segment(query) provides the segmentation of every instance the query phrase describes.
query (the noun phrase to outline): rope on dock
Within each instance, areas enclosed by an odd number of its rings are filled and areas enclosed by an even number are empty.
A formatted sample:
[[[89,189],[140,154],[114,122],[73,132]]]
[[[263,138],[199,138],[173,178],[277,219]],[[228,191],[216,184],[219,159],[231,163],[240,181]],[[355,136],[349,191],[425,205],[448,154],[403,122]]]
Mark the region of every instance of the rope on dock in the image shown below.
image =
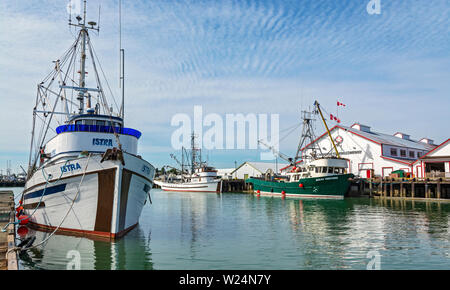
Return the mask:
[[[43,176],[46,181],[46,183],[39,201],[37,205],[33,211],[32,214],[23,219],[18,219],[18,221],[10,222],[3,228],[2,228],[1,232],[6,232],[7,227],[11,224],[15,224],[15,225],[19,224],[24,220],[28,220],[35,214],[41,203],[46,191],[49,184],[58,182],[62,177],[63,176],[63,172],[61,172],[61,175],[55,181],[51,182],[50,181],[50,180],[52,176],[51,174],[47,174],[47,178],[45,175],[46,173],[43,166],[41,170],[43,175]],[[68,159],[63,166],[66,166],[69,161]],[[22,191],[22,197],[24,193],[24,191]],[[14,202],[16,197],[15,195],[14,200]]]

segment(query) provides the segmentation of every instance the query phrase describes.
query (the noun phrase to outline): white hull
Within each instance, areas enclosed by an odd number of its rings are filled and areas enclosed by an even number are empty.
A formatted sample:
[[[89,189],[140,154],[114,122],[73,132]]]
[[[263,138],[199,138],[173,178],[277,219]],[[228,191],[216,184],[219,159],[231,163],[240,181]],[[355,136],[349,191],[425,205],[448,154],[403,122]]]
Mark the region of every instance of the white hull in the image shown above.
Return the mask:
[[[160,186],[162,190],[167,191],[190,192],[220,192],[220,180],[216,180],[207,182],[194,182],[176,183],[172,183],[157,181],[155,179],[154,183]]]
[[[100,162],[102,155],[98,154],[73,160],[69,162],[62,162],[45,167],[45,171],[40,170],[36,171],[26,184],[24,194],[24,206],[32,224],[45,229],[53,229],[60,226],[59,232],[113,238],[119,237],[137,225],[143,207],[148,195],[147,193],[153,185],[154,169],[149,163],[133,155],[124,153],[125,166],[119,161],[108,161]],[[50,183],[46,184],[46,177],[51,174]],[[42,202],[33,215],[33,213],[42,197]]]

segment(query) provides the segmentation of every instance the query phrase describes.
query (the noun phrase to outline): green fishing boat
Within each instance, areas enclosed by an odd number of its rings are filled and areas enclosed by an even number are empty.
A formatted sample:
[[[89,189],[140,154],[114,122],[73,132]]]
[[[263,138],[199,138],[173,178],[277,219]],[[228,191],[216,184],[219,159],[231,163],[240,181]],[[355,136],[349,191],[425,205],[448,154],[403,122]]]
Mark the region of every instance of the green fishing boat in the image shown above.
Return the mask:
[[[303,112],[303,130],[302,135],[295,158],[290,158],[279,152],[273,152],[288,161],[291,165],[291,170],[284,177],[266,179],[254,178],[247,179],[246,182],[252,184],[254,193],[258,195],[270,195],[286,197],[316,198],[339,199],[343,199],[349,188],[354,174],[347,174],[348,164],[348,160],[340,157],[339,153],[330,133],[326,122],[321,111],[319,103],[316,100],[313,112]],[[305,144],[311,144],[315,138],[312,123],[314,114],[320,115],[334,147],[334,152],[329,152],[328,156],[322,152],[320,148],[313,148],[309,156],[305,156],[302,151]],[[325,156],[318,158],[315,156]],[[274,148],[267,146],[272,150]]]
[[[289,197],[318,198],[326,198],[343,199],[349,188],[351,180],[354,176],[353,174],[345,174],[347,167],[347,161],[344,159],[331,158],[329,159],[318,159],[305,166],[294,167],[293,172],[289,172],[286,179],[272,180],[268,180],[252,178],[247,179],[246,182],[253,184],[253,189],[256,194],[263,195],[275,195]]]

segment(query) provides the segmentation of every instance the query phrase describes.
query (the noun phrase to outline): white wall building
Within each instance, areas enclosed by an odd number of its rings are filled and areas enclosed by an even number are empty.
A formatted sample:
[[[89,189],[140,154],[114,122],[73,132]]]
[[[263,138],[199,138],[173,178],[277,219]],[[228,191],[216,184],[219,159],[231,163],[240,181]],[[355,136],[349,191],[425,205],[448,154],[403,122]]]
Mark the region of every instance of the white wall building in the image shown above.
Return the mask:
[[[373,175],[386,177],[393,171],[402,169],[406,172],[412,172],[412,163],[436,147],[430,139],[424,138],[419,141],[412,140],[409,135],[399,132],[392,135],[385,134],[372,131],[370,127],[359,123],[355,123],[350,127],[338,125],[329,130],[334,140],[342,158],[347,158],[349,165],[349,172],[364,178],[369,177]],[[312,145],[320,147],[324,156],[335,150],[334,149],[327,133],[325,133],[303,148],[302,156],[309,155],[311,152]]]
[[[223,179],[232,179],[232,172],[236,169],[234,168],[227,168],[225,169],[216,169],[217,171],[217,175]]]
[[[450,178],[450,139],[449,139],[419,159],[413,164],[413,168],[415,176],[419,178],[440,177],[446,178]]]
[[[273,162],[274,163],[258,162],[244,162],[231,173],[233,179],[246,179],[252,177],[263,177],[267,173],[280,173],[280,169],[285,167],[289,164],[284,164]]]

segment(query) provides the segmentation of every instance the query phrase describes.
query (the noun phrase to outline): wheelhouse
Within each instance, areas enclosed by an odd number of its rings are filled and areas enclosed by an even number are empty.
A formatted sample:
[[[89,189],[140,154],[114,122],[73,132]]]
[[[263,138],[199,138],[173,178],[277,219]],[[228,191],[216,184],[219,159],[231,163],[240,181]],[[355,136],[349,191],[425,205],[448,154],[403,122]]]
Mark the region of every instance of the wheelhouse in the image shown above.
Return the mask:
[[[347,160],[343,159],[335,158],[322,158],[324,159],[313,160],[310,164],[302,166],[297,167],[291,171],[293,172],[288,173],[288,181],[293,182],[298,181],[303,178],[315,177],[319,177],[339,175],[346,174],[347,169],[348,165]]]
[[[114,133],[133,136],[139,139],[142,134],[137,130],[123,127],[123,122],[122,118],[103,115],[91,114],[85,114],[72,117],[66,124],[58,127],[56,129],[57,134],[68,132],[83,132],[106,133]]]

